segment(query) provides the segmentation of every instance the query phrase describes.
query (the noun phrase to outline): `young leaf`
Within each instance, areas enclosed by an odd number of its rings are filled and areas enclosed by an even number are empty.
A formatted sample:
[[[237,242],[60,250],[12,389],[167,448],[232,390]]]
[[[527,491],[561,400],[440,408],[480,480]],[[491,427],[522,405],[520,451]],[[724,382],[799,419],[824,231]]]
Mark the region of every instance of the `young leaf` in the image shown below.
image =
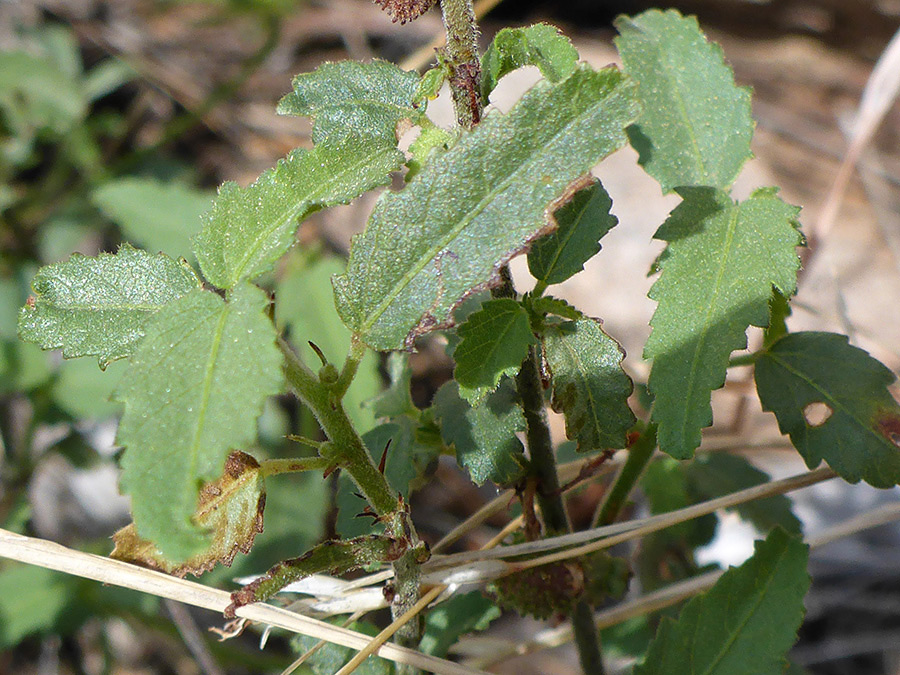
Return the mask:
[[[555,200],[565,200],[573,182],[624,142],[624,128],[638,112],[627,80],[614,68],[595,71],[582,65],[571,77],[555,85],[544,82],[533,87],[507,115],[491,114],[447,151],[434,158],[401,192],[383,194],[372,214],[365,232],[355,237],[346,274],[334,280],[338,310],[346,324],[374,349],[387,350],[411,347],[417,336],[451,323],[452,308],[475,289],[496,283],[499,267],[555,226],[547,219]]]
[[[734,203],[725,193],[709,188],[683,188],[678,191],[685,198],[654,236],[670,243],[660,260],[662,275],[652,288],[649,296],[659,303],[651,323],[653,330],[643,356],[654,359],[648,385],[655,398],[652,418],[659,423],[659,448],[677,459],[690,459],[701,438],[701,429],[712,423],[711,391],[723,386],[730,352],[746,347],[746,330],[749,325],[765,326],[769,318],[769,302],[773,286],[786,297],[794,293],[799,260],[794,248],[802,242],[795,220],[799,209],[783,202],[770,190],[759,190],[743,203]]]
[[[194,250],[206,279],[220,288],[230,289],[242,280],[250,280],[268,270],[291,247],[299,220],[317,209],[348,202],[370,189],[387,182],[389,173],[402,166],[403,156],[394,145],[370,136],[347,135],[338,139],[329,139],[310,150],[296,149],[247,188],[240,188],[234,183],[224,183],[212,208],[205,216],[202,230],[195,240]]]
[[[427,654],[445,658],[449,649],[461,636],[471,632],[486,630],[492,621],[500,616],[501,612],[494,602],[488,599],[478,591],[455,596],[431,610],[426,617],[424,634],[419,645],[419,650]]]
[[[724,453],[703,453],[695,458],[686,468],[686,476],[688,488],[694,498],[691,503],[720,497],[770,481],[770,477],[755,467],[742,457]],[[751,523],[761,532],[766,532],[778,525],[792,534],[802,535],[802,522],[792,513],[792,501],[782,494],[765,499],[750,501],[733,508],[740,516]]]
[[[528,264],[531,274],[544,286],[561,283],[583,269],[583,265],[600,250],[599,240],[617,224],[617,218],[610,214],[612,200],[599,181],[594,181],[591,186],[576,193],[571,200],[556,211],[554,217],[558,224],[558,230],[538,240],[528,254]]]
[[[624,354],[618,343],[604,332],[599,321],[588,317],[574,322],[569,321],[548,326],[543,337],[544,353],[552,378],[552,408],[565,414],[567,438],[577,441],[578,450],[582,452],[602,448],[621,448],[625,446],[625,435],[637,420],[626,402],[634,388],[631,380],[620,367]]]
[[[634,675],[782,675],[786,665],[785,656],[794,641],[804,613],[803,598],[809,586],[809,578],[806,569],[809,547],[777,528],[764,541],[756,543],[754,555],[741,566],[727,571],[709,591],[691,600],[683,609],[677,621],[664,618],[642,664],[635,667]]]
[[[378,136],[396,144],[396,127],[398,122],[405,119],[416,121],[424,115],[424,111],[414,106],[420,79],[417,73],[404,71],[392,63],[380,60],[374,60],[368,63],[354,61],[326,62],[310,73],[298,74],[293,81],[293,92],[283,97],[277,106],[278,114],[315,117],[312,140],[317,144],[332,135]]]
[[[115,544],[111,557],[162,571],[180,577],[190,574],[198,576],[220,564],[230,567],[238,551],[248,553],[257,534],[263,531],[263,513],[266,501],[265,482],[260,474],[258,462],[251,456],[235,450],[227,458],[222,476],[201,489],[193,521],[197,527],[213,532],[209,548],[180,563],[174,564],[164,556],[153,542],[139,537],[133,523],[119,530],[112,536]]]
[[[191,238],[200,230],[201,216],[212,206],[212,195],[178,182],[165,183],[152,178],[129,177],[105,182],[91,194],[92,202],[118,226],[126,238],[152,252],[160,251],[174,258],[191,257]]]
[[[787,434],[810,468],[817,466],[823,459],[845,480],[854,484],[861,479],[876,487],[887,488],[900,483],[900,406],[886,388],[896,379],[891,371],[864,351],[848,344],[848,338],[841,335],[817,332],[802,332],[784,336],[768,348],[756,362],[755,373],[757,388],[763,408],[775,414],[781,431]]]
[[[269,299],[257,288],[244,283],[233,291],[227,303],[212,292],[196,290],[166,307],[147,328],[147,334],[131,362],[116,397],[127,405],[118,432],[118,442],[127,448],[122,461],[121,489],[132,496],[132,510],[138,535],[155,543],[163,556],[173,562],[183,562],[210,546],[208,530],[193,523],[200,485],[220,477],[228,449],[252,444],[256,435],[256,422],[266,397],[277,393],[282,389],[281,358],[275,343],[275,330],[264,312]]]
[[[504,28],[498,32],[482,58],[482,97],[485,103],[501,78],[508,73],[528,65],[537,66],[544,77],[551,82],[557,82],[574,73],[578,59],[578,53],[569,40],[556,27],[546,24],[540,23],[522,28]]]
[[[683,17],[676,11],[649,10],[634,18],[622,17],[615,22],[620,35],[615,41],[626,71],[637,83],[637,95],[642,105],[642,112],[636,124],[628,129],[629,140],[640,156],[639,162],[661,185],[665,193],[679,186],[706,186],[726,189],[731,185],[745,161],[751,157],[750,144],[754,126],[751,113],[749,88],[735,86],[732,69],[725,64],[721,48],[717,44],[707,42],[694,17]]]
[[[32,283],[36,298],[20,310],[18,329],[21,340],[38,343],[44,349],[62,348],[65,358],[90,355],[98,357],[101,368],[116,359],[130,356],[144,335],[145,325],[150,317],[177,299],[200,288],[200,282],[190,267],[161,254],[153,255],[125,244],[114,254],[103,253],[96,257],[88,257],[75,253],[69,260],[45,266],[38,271]]]
[[[453,444],[456,449],[458,463],[468,471],[473,481],[480,485],[488,480],[500,485],[511,485],[521,476],[525,466],[524,449],[516,433],[525,429],[524,415],[516,400],[516,392],[512,386],[501,386],[480,404],[471,407],[459,394],[458,385],[452,381],[442,386],[434,397],[435,416],[440,423],[442,438],[447,445]]]
[[[477,404],[496,388],[502,376],[513,376],[518,372],[530,346],[536,342],[531,330],[527,312],[519,302],[509,298],[486,301],[478,311],[469,316],[466,322],[457,329],[460,340],[453,354],[456,364],[453,377],[459,385],[459,394],[472,404]]]
[[[386,368],[389,381],[388,387],[366,402],[365,406],[371,409],[376,418],[392,418],[398,416],[417,413],[411,394],[412,370],[409,363],[408,354],[401,352],[391,352],[388,357]]]

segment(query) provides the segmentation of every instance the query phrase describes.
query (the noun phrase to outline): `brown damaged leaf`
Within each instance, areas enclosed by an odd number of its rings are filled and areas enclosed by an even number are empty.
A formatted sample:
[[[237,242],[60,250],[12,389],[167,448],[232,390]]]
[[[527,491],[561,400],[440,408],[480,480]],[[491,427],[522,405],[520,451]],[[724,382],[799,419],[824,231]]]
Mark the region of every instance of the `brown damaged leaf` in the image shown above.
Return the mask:
[[[374,0],[391,18],[394,23],[398,22],[402,24],[414,20],[423,14],[436,4],[438,0]]]
[[[223,475],[220,479],[205,485],[200,492],[194,520],[198,526],[210,529],[214,533],[210,548],[180,564],[174,564],[164,558],[154,543],[139,536],[133,523],[121,529],[112,536],[116,545],[110,557],[182,577],[189,573],[196,576],[212,569],[219,563],[229,567],[238,552],[248,553],[257,534],[263,531],[263,516],[266,498],[264,480],[260,473],[260,465],[251,455],[234,450],[227,458]]]

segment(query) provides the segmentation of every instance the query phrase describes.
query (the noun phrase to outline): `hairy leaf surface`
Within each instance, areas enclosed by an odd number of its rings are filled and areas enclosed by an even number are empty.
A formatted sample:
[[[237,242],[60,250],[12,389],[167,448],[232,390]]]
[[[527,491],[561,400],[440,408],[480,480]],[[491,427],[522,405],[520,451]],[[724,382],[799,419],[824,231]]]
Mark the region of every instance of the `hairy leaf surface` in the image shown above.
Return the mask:
[[[411,347],[416,337],[436,328],[450,325],[452,309],[474,289],[496,283],[498,268],[555,225],[548,219],[556,200],[564,199],[575,181],[625,141],[623,129],[638,113],[628,82],[615,68],[596,71],[581,65],[572,76],[553,86],[546,81],[535,85],[507,115],[492,114],[448,150],[434,158],[401,192],[382,194],[363,233],[354,237],[346,275],[334,279],[338,309],[345,323],[374,349],[387,350]]]
[[[724,189],[731,185],[746,160],[751,157],[750,144],[754,126],[751,113],[749,88],[735,86],[732,69],[724,62],[721,48],[716,44],[707,42],[694,17],[683,17],[676,11],[649,10],[634,18],[622,17],[615,22],[620,35],[615,41],[626,71],[637,83],[637,94],[643,110],[636,124],[628,129],[629,140],[640,156],[639,162],[661,185],[665,193],[679,186],[706,186]]]
[[[282,97],[277,109],[278,113],[314,117],[313,142],[317,144],[332,135],[375,135],[396,143],[395,127],[402,119],[419,120],[425,111],[414,106],[420,79],[417,73],[404,71],[392,63],[376,59],[368,63],[349,61],[326,62],[310,73],[298,74],[293,81],[293,92]]]
[[[600,448],[621,448],[625,446],[625,435],[637,420],[626,402],[633,390],[633,384],[621,366],[624,353],[618,343],[604,332],[599,321],[588,317],[574,322],[566,322],[548,326],[543,338],[545,356],[552,378],[552,408],[565,414],[567,438],[577,441],[578,451],[588,451]]]
[[[571,200],[553,214],[559,229],[535,242],[528,256],[529,270],[534,277],[545,285],[558,284],[583,270],[583,265],[600,250],[599,240],[617,224],[618,219],[609,212],[613,202],[599,181],[594,181],[591,186],[576,193]]]
[[[634,675],[781,675],[785,671],[787,650],[792,646],[804,614],[803,598],[809,586],[807,570],[808,546],[777,528],[764,541],[756,542],[754,555],[741,566],[727,571],[709,591],[691,600],[683,609],[677,621],[664,617],[642,664],[635,667]]]
[[[265,482],[260,473],[258,462],[251,456],[235,450],[228,456],[222,476],[201,489],[193,521],[198,527],[212,531],[212,537],[208,548],[181,563],[174,563],[166,558],[152,541],[140,538],[133,523],[119,530],[112,536],[116,547],[109,556],[182,577],[189,573],[198,576],[219,564],[230,566],[238,552],[248,553],[258,533],[263,532],[263,513],[265,505]]]
[[[114,254],[103,253],[96,257],[88,257],[75,253],[69,260],[45,266],[38,271],[32,283],[36,298],[20,310],[18,330],[21,339],[39,344],[44,349],[62,348],[64,357],[97,356],[101,367],[116,359],[130,356],[143,336],[148,319],[168,304],[200,287],[200,282],[190,267],[161,254],[153,255],[125,244]]]
[[[512,386],[501,386],[478,405],[472,406],[460,397],[457,383],[451,381],[442,386],[434,398],[435,416],[441,424],[441,434],[446,444],[455,446],[458,463],[468,471],[473,481],[480,485],[489,480],[499,485],[510,485],[521,476],[525,466],[523,445],[515,434],[525,429],[524,415],[516,400],[516,392]]]
[[[243,279],[250,280],[268,270],[291,247],[299,220],[317,209],[349,202],[364,192],[388,181],[389,173],[401,166],[404,158],[395,145],[370,136],[364,137],[353,134],[318,144],[312,150],[296,149],[245,189],[229,182],[222,185],[213,207],[205,216],[202,230],[195,240],[194,250],[206,279],[220,288],[230,289]]]
[[[275,343],[275,330],[264,311],[269,300],[259,288],[244,284],[235,289],[227,303],[212,292],[196,290],[166,307],[148,327],[147,334],[132,360],[116,397],[127,405],[118,431],[118,442],[127,448],[122,461],[121,489],[132,496],[132,511],[138,535],[155,543],[162,555],[174,563],[185,561],[210,545],[207,531],[193,523],[200,486],[221,476],[229,448],[250,446],[256,436],[256,422],[266,397],[282,389],[281,358]]]
[[[535,66],[539,68],[543,76],[551,82],[560,81],[574,72],[578,59],[578,53],[568,38],[563,35],[558,28],[547,24],[541,23],[521,28],[504,28],[498,32],[482,58],[482,96],[485,103],[501,78],[508,73],[525,66]]]
[[[758,359],[755,369],[756,384],[763,408],[775,414],[781,431],[787,434],[810,468],[814,468],[823,460],[845,480],[854,484],[861,479],[876,487],[887,488],[900,483],[900,406],[886,388],[896,379],[891,371],[863,350],[849,345],[846,336],[819,332],[803,332],[787,335],[777,341]]]
[[[477,403],[496,388],[502,376],[513,376],[518,372],[531,344],[537,342],[532,334],[527,312],[521,304],[513,299],[505,298],[487,301],[456,330],[461,340],[452,354],[456,363],[454,378],[460,386],[460,395],[471,403]]]
[[[707,188],[684,188],[678,191],[685,198],[654,236],[669,243],[660,261],[662,274],[649,293],[659,304],[651,322],[653,331],[645,346],[645,358],[654,359],[648,385],[655,398],[652,418],[659,423],[659,448],[677,459],[690,458],[701,440],[701,429],[712,423],[711,391],[723,386],[730,352],[746,347],[746,330],[749,325],[765,326],[769,318],[769,302],[773,287],[788,297],[794,292],[799,261],[795,248],[802,242],[795,220],[799,209],[783,202],[770,190],[758,190],[745,202],[735,203],[723,192]]]

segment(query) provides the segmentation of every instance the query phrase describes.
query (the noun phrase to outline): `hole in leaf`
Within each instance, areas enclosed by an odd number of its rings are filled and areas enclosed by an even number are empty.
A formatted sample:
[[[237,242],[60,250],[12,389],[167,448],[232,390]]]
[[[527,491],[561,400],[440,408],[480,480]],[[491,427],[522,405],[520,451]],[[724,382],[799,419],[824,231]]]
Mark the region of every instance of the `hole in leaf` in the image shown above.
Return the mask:
[[[833,413],[832,408],[823,402],[813,402],[806,405],[803,409],[803,415],[807,425],[811,427],[820,427],[830,418]]]

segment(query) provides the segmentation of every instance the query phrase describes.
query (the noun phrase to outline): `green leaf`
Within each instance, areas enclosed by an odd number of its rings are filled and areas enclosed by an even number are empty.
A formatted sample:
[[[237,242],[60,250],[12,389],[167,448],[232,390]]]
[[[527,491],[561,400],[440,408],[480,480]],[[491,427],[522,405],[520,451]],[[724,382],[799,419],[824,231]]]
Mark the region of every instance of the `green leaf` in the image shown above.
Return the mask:
[[[419,650],[427,654],[443,658],[447,655],[449,648],[462,636],[468,633],[486,630],[492,621],[500,616],[501,612],[496,604],[477,591],[458,595],[432,609],[426,617],[424,633],[419,645]]]
[[[575,321],[584,318],[584,314],[564,300],[550,296],[544,295],[537,297],[526,295],[524,301],[525,306],[530,312],[533,325],[537,322],[541,327],[542,332],[544,328],[544,324],[543,319],[549,314]],[[536,315],[540,316],[540,321],[536,321]]]
[[[757,485],[768,482],[770,477],[755,467],[742,457],[724,453],[708,453],[699,455],[687,466],[686,477],[690,492],[695,497],[694,502],[718,498]],[[782,494],[769,498],[747,502],[733,508],[740,516],[751,523],[764,534],[778,525],[791,534],[802,535],[802,524],[792,511],[792,501]]]
[[[668,618],[663,619],[643,663],[634,668],[635,675],[778,675],[784,673],[786,653],[793,643],[804,613],[803,598],[809,586],[809,577],[806,571],[809,547],[777,528],[762,542],[756,542],[754,556],[739,567],[728,570],[709,591],[691,600],[684,608],[676,622]]]
[[[312,140],[316,144],[333,135],[345,136],[349,133],[360,136],[378,136],[396,144],[396,126],[401,120],[408,119],[415,122],[424,116],[424,110],[414,106],[421,77],[414,71],[404,71],[392,63],[376,59],[368,63],[354,61],[326,62],[310,73],[298,74],[293,81],[293,92],[281,98],[277,110],[279,114],[315,117]]]
[[[746,347],[746,330],[749,325],[765,326],[769,319],[769,301],[774,287],[787,297],[794,293],[799,260],[794,248],[802,242],[795,220],[799,209],[780,201],[771,190],[759,190],[744,202],[734,203],[726,194],[709,188],[684,188],[678,191],[685,198],[654,236],[670,243],[660,260],[662,275],[652,288],[649,296],[659,303],[651,323],[653,331],[645,346],[644,358],[654,359],[648,385],[655,398],[652,418],[659,423],[660,449],[678,459],[689,459],[701,441],[701,429],[712,424],[711,391],[723,386],[730,352]]]
[[[351,335],[336,313],[330,279],[344,270],[343,260],[326,256],[319,257],[300,256],[289,259],[288,268],[276,285],[276,323],[279,328],[288,328],[291,339],[298,348],[298,354],[315,371],[321,363],[308,345],[309,340],[317,345],[331,363],[340,366],[350,351]],[[367,351],[359,364],[356,375],[343,400],[345,408],[358,431],[365,432],[375,425],[375,413],[363,405],[380,391],[382,382],[378,372],[379,360],[375,352]]]
[[[600,250],[599,240],[617,224],[617,218],[610,214],[612,200],[599,181],[594,181],[591,186],[577,192],[571,200],[556,211],[554,217],[558,224],[558,230],[538,240],[528,254],[529,270],[542,286],[558,284],[583,270],[583,265]]]
[[[282,391],[281,356],[275,344],[275,330],[265,313],[268,299],[260,289],[243,283],[233,291],[227,303],[213,292],[196,290],[164,308],[147,328],[147,334],[133,358],[116,397],[127,405],[119,427],[118,442],[127,448],[122,463],[121,490],[132,496],[132,510],[138,535],[155,543],[164,557],[174,562],[184,561],[210,545],[207,533],[192,522],[201,485],[221,476],[226,455],[231,448],[249,446],[256,438],[256,422],[266,397]]]
[[[555,200],[565,200],[573,182],[624,142],[623,128],[638,112],[627,80],[613,68],[596,71],[582,65],[571,77],[553,86],[545,81],[534,86],[507,115],[491,114],[447,151],[434,158],[402,191],[382,194],[364,232],[353,239],[347,273],[334,281],[338,309],[344,322],[375,350],[410,348],[418,335],[450,324],[453,308],[474,290],[496,282],[499,267],[555,226],[547,219]]]
[[[552,408],[565,414],[567,438],[577,441],[578,450],[582,452],[602,448],[625,448],[626,434],[637,420],[626,402],[633,390],[633,384],[620,365],[625,354],[618,343],[602,330],[600,321],[588,317],[577,321],[554,324],[547,327],[543,339],[544,353],[552,379]]]
[[[615,41],[626,72],[637,84],[637,96],[642,106],[642,113],[635,125],[628,130],[629,140],[640,156],[639,162],[661,185],[665,193],[679,186],[706,186],[725,189],[731,185],[746,160],[751,157],[750,144],[754,126],[751,113],[749,88],[735,86],[732,69],[725,64],[721,48],[714,43],[707,42],[694,17],[683,17],[676,11],[649,10],[634,18],[622,17],[615,22],[620,35]]]
[[[8,118],[21,119],[22,123],[35,128],[46,127],[58,133],[64,133],[83,117],[87,109],[87,101],[77,79],[51,60],[20,51],[0,52],[0,108],[7,112],[7,122],[13,121]]]
[[[313,675],[333,675],[356,654],[355,650],[332,643],[327,642],[319,647],[320,640],[302,635],[295,635],[291,640],[291,646],[298,655],[304,654],[318,647],[306,663]],[[373,655],[367,658],[354,672],[358,675],[393,675],[395,668],[391,662]],[[351,623],[347,628],[374,637],[378,632],[377,627],[370,623],[357,621]]]
[[[524,415],[516,400],[515,387],[502,385],[481,403],[471,407],[459,394],[458,385],[452,381],[442,386],[434,397],[435,418],[440,422],[442,438],[446,444],[455,446],[458,463],[468,471],[472,480],[480,485],[489,480],[499,485],[511,485],[522,475],[525,466],[524,449],[516,433],[525,430]]]
[[[578,52],[557,27],[542,23],[522,28],[504,28],[498,32],[482,58],[482,96],[485,103],[501,78],[508,73],[525,66],[535,66],[539,68],[543,76],[551,82],[557,82],[571,75],[575,70],[578,59]]]
[[[165,183],[152,178],[128,177],[102,183],[91,195],[93,203],[120,228],[125,238],[152,252],[161,251],[174,258],[192,258],[191,239],[200,230],[201,216],[212,206],[212,195],[178,182]]]
[[[527,312],[519,302],[508,298],[487,301],[457,329],[460,340],[453,354],[456,364],[453,377],[459,385],[459,394],[471,404],[477,404],[495,389],[503,376],[513,376],[518,372],[530,346],[536,342],[532,333]]]
[[[75,609],[77,588],[79,582],[77,578],[36,566],[15,564],[6,566],[0,572],[0,649],[10,649],[30,634],[53,632],[67,613]]]
[[[125,244],[114,254],[103,253],[94,258],[74,253],[69,260],[45,266],[38,271],[32,283],[36,298],[20,310],[18,329],[21,339],[39,344],[44,349],[62,348],[64,357],[97,356],[101,367],[116,359],[130,356],[143,336],[146,322],[162,308],[200,287],[200,282],[190,267],[161,254],[153,255]]]
[[[421,481],[427,467],[437,457],[437,448],[420,443],[416,436],[416,426],[414,420],[403,415],[392,422],[376,427],[363,435],[363,440],[376,464],[380,461],[383,452],[387,449],[384,475],[392,488],[407,500],[412,487]]]
[[[195,240],[194,250],[206,279],[220,288],[230,289],[243,279],[251,280],[268,270],[292,245],[298,221],[317,209],[349,202],[364,192],[388,181],[389,174],[401,166],[404,158],[395,145],[370,137],[348,136],[318,144],[310,151],[296,149],[247,188],[240,188],[234,183],[223,183],[212,209],[204,218],[202,230]]]
[[[99,370],[92,360],[83,359],[65,360],[60,366],[57,378],[53,385],[51,392],[55,403],[66,412],[76,419],[100,419],[112,417],[121,413],[122,408],[121,404],[110,399],[127,367],[127,362],[123,361],[112,362],[104,371]]]
[[[134,563],[181,577],[189,573],[198,576],[220,564],[230,567],[238,552],[248,553],[257,534],[263,531],[263,514],[266,502],[265,481],[260,472],[260,464],[251,456],[239,451],[233,451],[228,455],[223,473],[218,479],[204,486],[200,493],[193,521],[197,527],[210,530],[212,535],[209,545],[206,549],[177,564],[172,564],[154,543],[139,536],[133,523],[114,533],[115,548],[109,557]]]
[[[891,371],[864,351],[848,344],[848,338],[841,335],[817,332],[802,332],[784,336],[760,356],[755,367],[757,389],[764,409],[775,414],[781,431],[788,434],[808,466],[814,469],[823,459],[847,482],[856,483],[861,479],[876,487],[887,488],[900,483],[900,407],[887,388],[896,378]]]

